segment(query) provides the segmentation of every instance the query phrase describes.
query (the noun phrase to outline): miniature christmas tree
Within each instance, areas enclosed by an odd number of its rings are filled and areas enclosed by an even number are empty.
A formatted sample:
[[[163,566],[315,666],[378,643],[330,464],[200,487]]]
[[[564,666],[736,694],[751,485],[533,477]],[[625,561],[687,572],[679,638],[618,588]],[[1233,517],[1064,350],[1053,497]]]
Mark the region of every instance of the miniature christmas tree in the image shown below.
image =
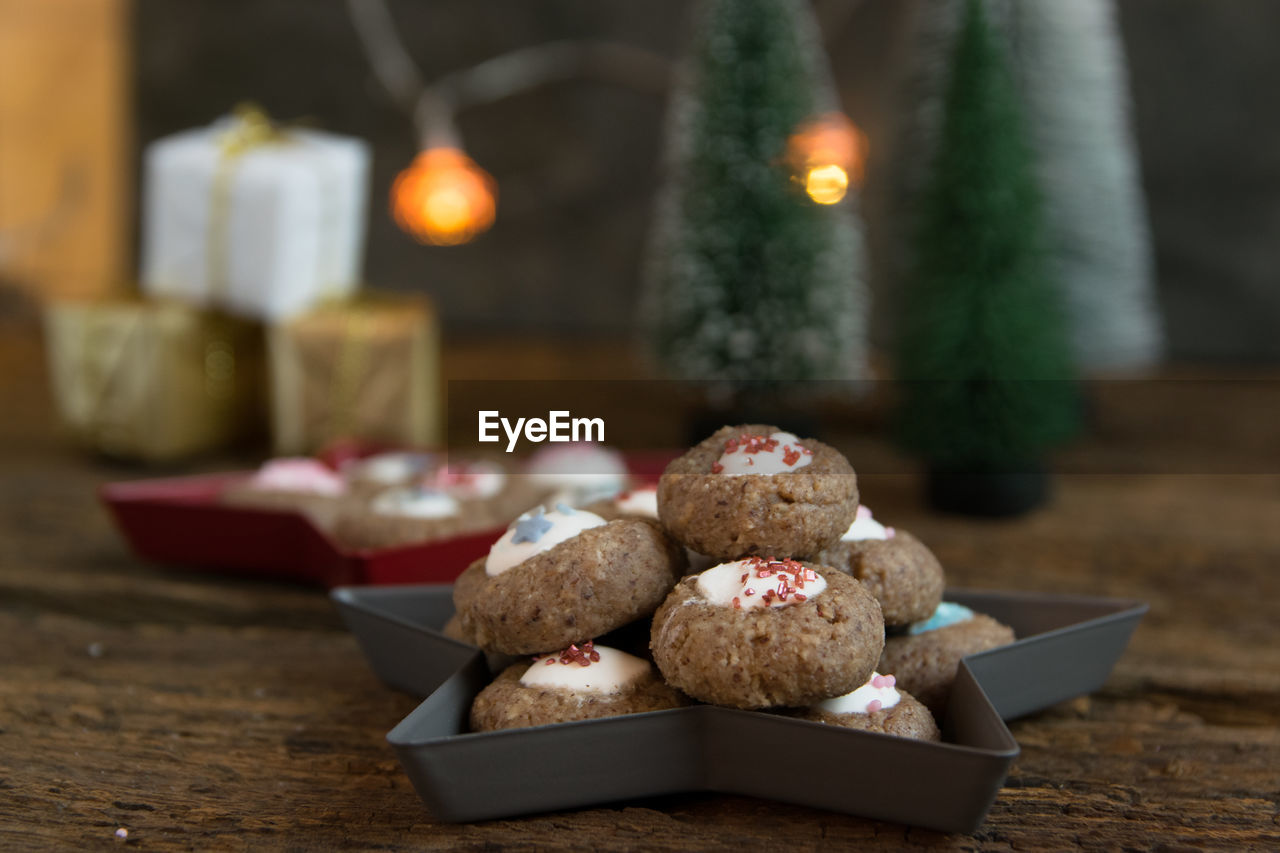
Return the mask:
[[[944,99],[941,131],[931,178],[922,195],[913,274],[906,292],[898,371],[903,382],[899,427],[902,440],[932,465],[932,497],[941,507],[988,514],[1022,510],[1043,498],[1042,478],[1032,475],[1045,448],[1070,434],[1075,422],[1075,392],[1067,380],[1069,355],[1057,293],[1045,269],[1040,204],[1015,92],[1000,46],[988,26],[979,0],[969,0],[953,57],[950,84]]]
[[[672,101],[667,143],[665,185],[658,202],[647,271],[645,313],[658,361],[669,375],[683,379],[726,381],[740,392],[748,382],[774,387],[789,380],[852,378],[861,376],[864,368],[864,295],[860,230],[850,201],[828,206],[811,200],[787,159],[788,141],[806,121],[836,109],[836,100],[809,4],[803,0],[707,0],[702,9],[692,48]]]
[[[1010,49],[1012,73],[1027,122],[1034,168],[1043,195],[1047,263],[1061,292],[1075,363],[1083,370],[1127,369],[1151,365],[1161,354],[1161,333],[1152,272],[1151,246],[1134,141],[1131,133],[1124,49],[1117,29],[1114,0],[989,0],[985,8],[992,27]],[[913,35],[910,74],[898,138],[889,152],[895,187],[889,199],[888,229],[893,231],[886,274],[899,282],[910,263],[909,238],[901,225],[918,202],[939,137],[941,104],[948,80],[949,64],[964,6],[963,0],[938,0],[920,15]]]

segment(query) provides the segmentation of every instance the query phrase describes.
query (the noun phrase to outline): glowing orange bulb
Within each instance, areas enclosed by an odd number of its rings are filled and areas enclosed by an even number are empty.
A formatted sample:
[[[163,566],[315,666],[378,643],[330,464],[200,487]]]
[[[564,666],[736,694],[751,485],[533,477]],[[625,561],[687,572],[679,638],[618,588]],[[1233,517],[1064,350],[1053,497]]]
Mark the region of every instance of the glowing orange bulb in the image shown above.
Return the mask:
[[[496,210],[496,181],[460,150],[453,148],[431,148],[420,153],[409,167],[399,174],[391,189],[391,211],[399,227],[421,242],[437,245],[458,245],[469,241],[492,226]]]
[[[806,192],[812,200],[820,204],[835,204],[844,198],[850,186],[860,184],[864,173],[867,145],[865,137],[847,117],[837,112],[819,116],[801,125],[788,141],[787,159],[791,164],[796,180],[803,184]]]
[[[847,192],[849,183],[848,173],[840,166],[832,163],[811,168],[806,175],[805,184],[805,189],[810,198],[817,203],[827,205],[836,203],[843,199]]]

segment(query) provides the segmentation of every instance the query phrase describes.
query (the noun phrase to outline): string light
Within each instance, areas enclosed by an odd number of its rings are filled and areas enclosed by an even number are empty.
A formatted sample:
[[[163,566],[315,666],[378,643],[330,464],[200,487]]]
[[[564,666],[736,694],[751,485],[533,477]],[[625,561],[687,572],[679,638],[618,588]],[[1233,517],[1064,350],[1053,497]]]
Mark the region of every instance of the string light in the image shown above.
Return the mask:
[[[788,159],[792,166],[794,179],[803,185],[806,193],[814,202],[825,205],[836,204],[844,198],[849,188],[860,184],[864,174],[867,145],[865,137],[847,117],[838,113],[828,113],[811,120],[800,126],[788,141]]]
[[[422,151],[396,179],[391,190],[391,211],[398,226],[420,242],[441,246],[452,246],[468,242],[491,227],[495,219],[497,188],[494,179],[461,150],[453,147],[433,147]]]

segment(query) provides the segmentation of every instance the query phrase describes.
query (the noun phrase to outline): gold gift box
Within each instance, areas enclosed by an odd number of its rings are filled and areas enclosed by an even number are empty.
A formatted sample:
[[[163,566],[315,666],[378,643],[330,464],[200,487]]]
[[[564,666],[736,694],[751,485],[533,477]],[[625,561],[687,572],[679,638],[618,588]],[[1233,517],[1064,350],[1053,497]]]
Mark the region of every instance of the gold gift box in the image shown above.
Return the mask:
[[[78,443],[113,456],[151,461],[166,461],[223,447],[261,431],[264,418],[263,333],[256,324],[174,303],[120,300],[52,303],[45,313],[45,331],[53,394],[62,421]]]
[[[440,424],[439,373],[439,334],[435,312],[426,298],[367,296],[353,303],[326,306],[270,329],[268,336],[268,359],[271,394],[271,418],[274,448],[277,455],[312,453],[339,439],[402,446],[425,446],[438,443]]]

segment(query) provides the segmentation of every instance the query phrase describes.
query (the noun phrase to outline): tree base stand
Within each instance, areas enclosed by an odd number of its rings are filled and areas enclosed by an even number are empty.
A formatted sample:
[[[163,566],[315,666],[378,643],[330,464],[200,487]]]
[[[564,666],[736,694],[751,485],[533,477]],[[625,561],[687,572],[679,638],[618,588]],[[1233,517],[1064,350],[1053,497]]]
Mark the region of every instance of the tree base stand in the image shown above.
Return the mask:
[[[1046,503],[1050,494],[1050,477],[1040,465],[1032,465],[1016,470],[982,471],[929,468],[926,480],[927,499],[932,508],[948,513],[984,517],[1010,517],[1024,514]]]

